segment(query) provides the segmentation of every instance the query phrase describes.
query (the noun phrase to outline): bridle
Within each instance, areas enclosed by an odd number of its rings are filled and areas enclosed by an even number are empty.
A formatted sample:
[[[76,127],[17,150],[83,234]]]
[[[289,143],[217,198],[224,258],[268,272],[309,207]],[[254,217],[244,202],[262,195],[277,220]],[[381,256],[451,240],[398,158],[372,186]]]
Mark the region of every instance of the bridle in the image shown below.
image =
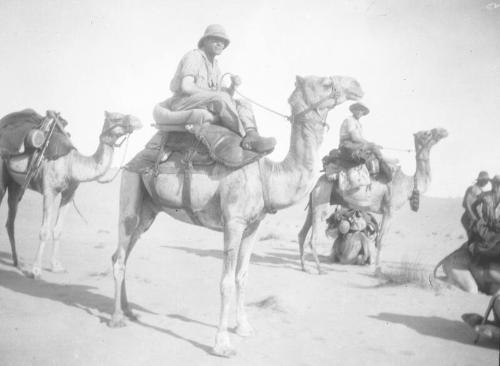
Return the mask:
[[[130,124],[126,124],[121,122],[109,127],[101,132],[100,137],[100,141],[105,144],[114,148],[118,148],[122,146],[124,142],[126,142],[125,149],[122,160],[120,164],[120,167],[111,178],[107,179],[98,178],[97,182],[101,184],[109,183],[115,179],[123,168],[127,153],[129,137],[133,131],[133,129]],[[120,142],[117,142],[120,137],[114,141],[106,141],[107,134],[117,127],[121,127],[125,129],[126,133],[120,138],[122,138]],[[106,118],[105,121],[108,122],[113,122],[115,119]]]
[[[287,120],[292,124],[298,121],[312,121],[321,123],[323,128],[330,128],[326,122],[327,113],[322,119],[303,118],[306,114],[312,111],[316,111],[320,115],[318,108],[319,106],[328,100],[333,99],[335,100],[335,104],[327,109],[330,110],[337,106],[340,95],[340,91],[335,87],[335,83],[333,77],[329,77],[332,86],[332,90],[330,94],[309,106],[305,109],[295,114],[293,112],[289,116],[276,111],[248,97],[237,90],[234,92],[251,103],[260,107]],[[224,73],[221,78],[220,84],[222,84],[222,79],[227,75],[233,75],[229,73]]]
[[[102,131],[99,138],[101,142],[114,148],[121,147],[125,141],[127,141],[133,131],[133,129],[130,125],[123,122],[119,122],[109,127]],[[126,132],[123,136],[117,138],[116,140],[112,141],[108,135],[112,130],[119,127],[124,128]],[[116,121],[116,119],[105,118],[105,122],[112,122]],[[121,138],[120,142],[118,140]]]
[[[334,105],[328,108],[329,111],[338,105],[338,100],[340,96],[340,93],[336,87],[333,78],[329,77],[332,86],[332,90],[330,94],[309,106],[305,109],[295,114],[293,113],[287,118],[292,124],[296,121],[301,121],[299,120],[308,121],[313,121],[321,123],[322,127],[329,129],[327,122],[326,124],[327,113],[320,119],[307,118],[303,118],[308,112],[314,111],[321,117],[318,107],[325,102],[333,98],[335,101]]]

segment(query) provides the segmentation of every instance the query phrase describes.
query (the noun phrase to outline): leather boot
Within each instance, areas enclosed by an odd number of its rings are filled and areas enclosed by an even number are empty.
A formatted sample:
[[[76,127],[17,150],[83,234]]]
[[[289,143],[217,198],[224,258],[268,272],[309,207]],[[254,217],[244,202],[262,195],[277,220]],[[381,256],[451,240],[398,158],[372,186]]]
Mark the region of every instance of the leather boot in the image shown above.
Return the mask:
[[[264,137],[260,136],[256,130],[247,130],[246,134],[241,143],[241,147],[244,149],[253,151],[259,153],[270,153],[274,148],[276,144],[276,139],[273,137]]]

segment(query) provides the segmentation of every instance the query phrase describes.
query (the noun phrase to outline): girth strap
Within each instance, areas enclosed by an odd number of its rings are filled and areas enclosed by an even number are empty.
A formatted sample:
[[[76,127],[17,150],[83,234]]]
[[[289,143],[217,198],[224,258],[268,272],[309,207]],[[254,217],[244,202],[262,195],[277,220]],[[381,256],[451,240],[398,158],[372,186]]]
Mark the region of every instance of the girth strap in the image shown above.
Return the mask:
[[[183,208],[193,223],[199,226],[203,226],[197,215],[192,209],[191,194],[192,170],[193,172],[192,158],[195,152],[194,150],[187,151],[186,157],[184,161],[184,176],[182,192],[182,196]]]

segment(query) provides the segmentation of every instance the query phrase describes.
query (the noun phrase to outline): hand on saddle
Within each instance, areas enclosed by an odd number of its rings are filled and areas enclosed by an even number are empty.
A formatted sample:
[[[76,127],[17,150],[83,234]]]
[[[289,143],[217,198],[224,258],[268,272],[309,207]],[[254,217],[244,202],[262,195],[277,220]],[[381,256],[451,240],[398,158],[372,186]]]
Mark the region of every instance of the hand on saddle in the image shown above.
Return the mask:
[[[241,77],[237,75],[231,75],[230,80],[231,78],[231,88],[234,89],[237,87],[239,87],[242,83]]]

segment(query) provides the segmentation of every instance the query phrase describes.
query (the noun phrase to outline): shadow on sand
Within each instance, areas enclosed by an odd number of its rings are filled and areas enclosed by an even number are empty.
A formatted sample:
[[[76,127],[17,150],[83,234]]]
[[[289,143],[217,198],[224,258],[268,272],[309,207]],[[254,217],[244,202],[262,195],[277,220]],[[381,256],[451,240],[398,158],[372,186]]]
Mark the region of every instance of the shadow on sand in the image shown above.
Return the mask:
[[[435,316],[428,317],[390,313],[381,313],[378,315],[369,317],[386,322],[404,325],[423,335],[444,339],[468,345],[473,345],[474,335],[469,326],[463,322],[458,320],[451,320]],[[486,348],[496,348],[497,346],[487,343],[482,343],[477,345]]]
[[[287,268],[294,270],[301,271],[299,255],[297,249],[297,254],[284,253],[291,250],[290,249],[282,248],[274,248],[274,251],[270,251],[263,255],[252,253],[251,262],[253,264],[271,267]],[[162,248],[171,249],[182,251],[189,254],[193,254],[202,257],[209,257],[222,260],[222,250],[210,249],[195,248],[180,246],[173,246],[163,245]],[[337,269],[331,267],[332,263],[330,261],[329,256],[319,255],[319,259],[322,265],[323,270],[334,272],[345,272],[345,270]],[[308,265],[315,265],[311,258],[307,258]]]
[[[101,323],[108,324],[110,317],[101,314],[110,314],[113,308],[114,299],[94,292],[97,288],[92,286],[73,284],[61,284],[48,282],[41,279],[33,280],[20,273],[19,269],[5,270],[0,268],[0,287],[22,294],[63,303],[68,306],[83,310],[90,315],[99,319]],[[209,346],[187,338],[180,335],[168,329],[163,328],[143,322],[140,319],[134,323],[157,331],[187,342],[211,355],[213,349]],[[174,314],[169,314],[168,317],[182,321],[194,323],[210,327],[216,326],[188,318],[182,315]],[[153,315],[160,315],[140,306],[130,302],[131,309]],[[0,251],[0,262],[5,264],[5,257],[9,258],[9,254]],[[12,266],[10,262],[6,264]]]

